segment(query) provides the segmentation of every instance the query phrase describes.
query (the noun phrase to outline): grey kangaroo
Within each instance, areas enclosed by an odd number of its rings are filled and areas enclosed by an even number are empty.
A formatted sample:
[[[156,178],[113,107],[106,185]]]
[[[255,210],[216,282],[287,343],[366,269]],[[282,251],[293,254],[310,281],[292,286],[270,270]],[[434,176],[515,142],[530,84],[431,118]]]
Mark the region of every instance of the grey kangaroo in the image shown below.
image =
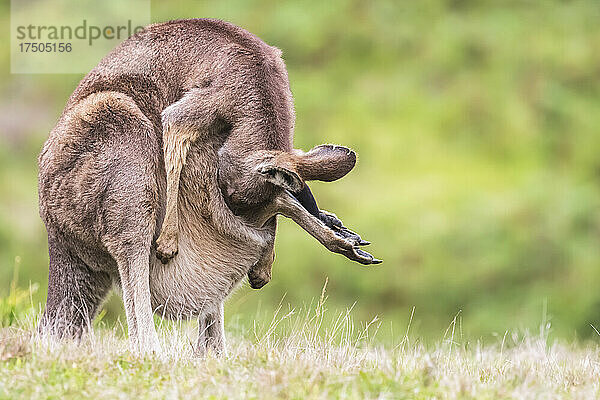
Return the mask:
[[[198,352],[224,353],[223,301],[246,274],[253,288],[261,287],[270,280],[277,215],[289,217],[330,250],[365,265],[381,262],[358,247],[368,244],[329,213],[319,210],[305,180],[333,181],[347,174],[355,166],[356,154],[343,146],[321,145],[306,153],[292,148],[294,121],[293,101],[280,51],[239,27],[219,20],[196,19],[174,21],[150,26],[117,46],[82,80],[69,99],[62,114],[39,155],[39,211],[47,230],[49,250],[49,280],[47,304],[39,326],[40,332],[61,337],[81,337],[112,286],[122,293],[131,345],[136,352],[160,351],[159,341],[153,322],[153,312],[171,318],[199,318]]]

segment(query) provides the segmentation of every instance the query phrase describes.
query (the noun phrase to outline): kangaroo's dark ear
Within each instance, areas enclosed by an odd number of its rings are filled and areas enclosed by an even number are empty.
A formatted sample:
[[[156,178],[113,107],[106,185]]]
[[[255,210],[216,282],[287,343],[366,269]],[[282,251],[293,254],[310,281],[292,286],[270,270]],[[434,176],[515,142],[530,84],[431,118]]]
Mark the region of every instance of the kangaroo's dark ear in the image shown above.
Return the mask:
[[[297,156],[296,163],[296,167],[299,175],[306,181],[310,180],[333,181],[339,179],[352,170],[356,162],[356,156],[355,152],[348,148],[341,146],[325,144],[315,147],[307,153]]]
[[[267,163],[258,167],[258,172],[268,181],[275,185],[279,186],[292,192],[293,193],[300,191],[303,187],[304,183],[297,173],[291,169],[283,166],[272,163]]]

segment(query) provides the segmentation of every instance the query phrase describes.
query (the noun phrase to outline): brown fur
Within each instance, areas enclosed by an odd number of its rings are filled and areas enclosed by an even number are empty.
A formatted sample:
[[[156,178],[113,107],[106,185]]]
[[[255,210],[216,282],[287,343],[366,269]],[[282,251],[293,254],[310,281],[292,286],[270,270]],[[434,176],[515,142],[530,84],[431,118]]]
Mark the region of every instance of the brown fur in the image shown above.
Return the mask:
[[[366,264],[379,262],[356,246],[367,244],[332,215],[319,211],[305,179],[337,180],[355,166],[355,153],[339,146],[319,146],[306,154],[292,149],[294,117],[292,96],[280,51],[240,28],[218,20],[193,19],[153,25],[117,46],[83,79],[71,97],[39,156],[39,190],[40,214],[47,228],[50,258],[48,300],[39,330],[63,336],[78,336],[85,330],[112,284],[122,291],[132,346],[141,351],[158,351],[159,343],[152,319],[153,312],[172,318],[200,317],[199,350],[224,351],[223,301],[247,273],[254,288],[264,285],[270,278],[277,213],[292,218],[329,249]]]

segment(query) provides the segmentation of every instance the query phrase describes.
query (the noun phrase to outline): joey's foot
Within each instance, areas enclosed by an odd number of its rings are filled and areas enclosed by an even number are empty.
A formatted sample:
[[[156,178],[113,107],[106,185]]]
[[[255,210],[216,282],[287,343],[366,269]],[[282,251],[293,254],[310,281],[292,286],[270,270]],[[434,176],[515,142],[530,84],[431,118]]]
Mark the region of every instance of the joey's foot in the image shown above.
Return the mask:
[[[330,251],[341,254],[352,260],[360,263],[364,265],[378,264],[383,261],[373,257],[371,254],[359,248],[359,246],[365,246],[371,243],[364,240],[356,233],[350,230],[344,226],[341,220],[339,220],[335,214],[324,211],[321,211],[319,218],[328,228],[332,230],[335,236],[328,244],[327,247]]]
[[[333,240],[326,244],[326,246],[329,250],[343,255],[349,259],[360,263],[364,265],[379,264],[383,260],[377,259],[367,252],[359,248],[359,244],[357,242],[350,239],[345,239],[339,236],[335,235]]]
[[[156,242],[156,255],[159,260],[164,264],[168,263],[178,252],[178,234],[166,234],[163,232],[159,237]]]
[[[342,238],[351,240],[358,246],[365,246],[371,243],[365,240],[364,240],[356,233],[350,230],[344,226],[341,220],[339,220],[335,214],[325,211],[320,210],[319,219],[328,227],[333,230],[336,235]]]

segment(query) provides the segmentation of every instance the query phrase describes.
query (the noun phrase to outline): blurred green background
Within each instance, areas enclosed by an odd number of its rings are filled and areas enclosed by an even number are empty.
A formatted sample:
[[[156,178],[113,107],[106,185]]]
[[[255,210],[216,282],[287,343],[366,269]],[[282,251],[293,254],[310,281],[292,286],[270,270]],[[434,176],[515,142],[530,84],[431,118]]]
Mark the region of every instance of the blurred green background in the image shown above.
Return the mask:
[[[353,311],[358,322],[370,321],[376,314],[383,322],[379,334],[382,341],[403,337],[412,308],[416,307],[411,332],[427,340],[441,337],[456,314],[460,312],[463,334],[468,338],[488,338],[515,329],[537,329],[543,321],[551,321],[554,335],[569,339],[595,337],[591,324],[600,328],[600,187],[600,4],[595,1],[371,1],[345,0],[301,2],[259,1],[184,1],[152,2],[152,18],[154,22],[187,17],[216,17],[238,24],[283,50],[296,103],[297,119],[295,145],[305,150],[324,142],[346,144],[359,152],[359,163],[353,172],[339,182],[312,184],[321,208],[334,212],[372,243],[370,250],[385,263],[368,269],[329,252],[293,223],[280,219],[273,280],[259,292],[244,286],[229,300],[227,318],[250,328],[254,318],[269,318],[285,294],[284,308],[298,307],[319,296],[327,277],[328,310],[345,310],[356,302]],[[8,292],[15,265],[19,264],[18,285],[41,284],[33,302],[44,302],[47,277],[47,248],[45,231],[37,213],[37,154],[82,75],[14,75],[9,71],[8,27],[10,23],[9,5],[2,3],[1,79],[0,84],[0,296]],[[111,321],[121,312],[120,301],[113,297],[106,305]]]

